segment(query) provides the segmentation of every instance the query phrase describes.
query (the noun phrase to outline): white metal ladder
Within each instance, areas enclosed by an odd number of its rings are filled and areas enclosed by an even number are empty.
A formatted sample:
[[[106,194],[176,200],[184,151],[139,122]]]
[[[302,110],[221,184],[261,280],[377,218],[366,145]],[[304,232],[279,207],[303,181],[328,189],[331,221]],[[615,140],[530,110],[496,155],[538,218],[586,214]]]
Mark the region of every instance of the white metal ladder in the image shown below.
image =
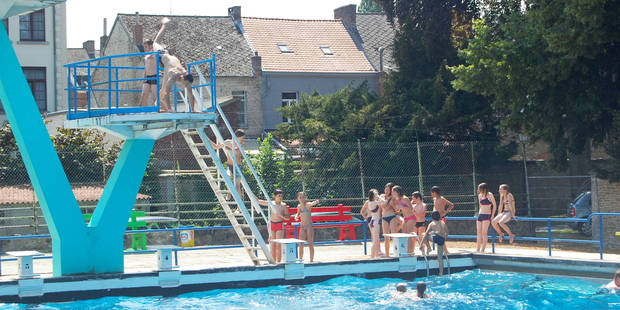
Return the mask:
[[[239,165],[234,161],[232,177],[228,175],[226,168],[219,158],[218,153],[212,145],[203,128],[198,128],[194,130],[185,130],[181,131],[190,149],[217,198],[248,254],[255,265],[259,265],[262,260],[274,264],[273,256],[258,229],[255,220],[257,215],[268,225],[270,221],[270,211],[276,209],[271,201],[268,194],[233,130],[219,105],[217,105],[216,113],[222,118],[231,137],[232,150],[223,149],[230,158],[235,158],[235,152],[237,148],[242,155],[243,162],[247,165],[263,196],[270,206],[266,215],[259,204]],[[238,177],[240,181],[244,192],[248,194],[250,201],[250,210],[247,209],[242,195],[236,189],[235,182]],[[191,90],[201,109],[205,110],[204,94],[202,89]],[[215,135],[217,144],[224,145],[225,141],[216,123],[209,126]],[[197,65],[194,69],[198,72],[200,83],[204,84],[206,80]],[[187,94],[180,96],[190,112]],[[208,88],[204,87],[210,100],[212,95]],[[228,193],[233,197],[232,201],[225,200]],[[233,211],[231,205],[238,207],[239,213]],[[259,257],[259,252],[263,253],[264,258]]]

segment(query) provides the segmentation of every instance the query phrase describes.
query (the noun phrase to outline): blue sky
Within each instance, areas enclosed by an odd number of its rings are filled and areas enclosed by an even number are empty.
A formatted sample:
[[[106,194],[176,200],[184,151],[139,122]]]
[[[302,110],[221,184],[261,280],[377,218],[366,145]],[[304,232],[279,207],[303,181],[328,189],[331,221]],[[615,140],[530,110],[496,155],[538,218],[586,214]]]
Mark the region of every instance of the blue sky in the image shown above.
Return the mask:
[[[99,46],[99,38],[103,33],[103,17],[108,19],[108,32],[110,31],[117,13],[133,13],[138,12],[146,14],[202,15],[211,16],[226,16],[228,7],[240,5],[242,9],[242,16],[308,19],[333,19],[333,9],[341,6],[351,4],[359,4],[360,0],[213,0],[95,0],[67,0],[67,47],[81,47],[83,42],[90,39],[95,40],[97,50]]]

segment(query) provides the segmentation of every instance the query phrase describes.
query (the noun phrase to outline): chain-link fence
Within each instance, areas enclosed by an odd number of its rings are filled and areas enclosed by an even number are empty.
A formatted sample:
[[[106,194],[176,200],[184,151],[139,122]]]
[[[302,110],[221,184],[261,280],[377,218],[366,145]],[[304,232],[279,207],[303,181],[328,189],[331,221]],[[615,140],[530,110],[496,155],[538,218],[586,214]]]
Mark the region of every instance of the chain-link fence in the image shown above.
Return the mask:
[[[386,183],[391,182],[401,186],[409,196],[413,191],[422,191],[429,210],[432,210],[431,186],[440,186],[443,196],[455,203],[454,216],[473,216],[477,209],[476,185],[486,181],[497,195],[497,186],[508,183],[517,201],[517,216],[545,216],[566,215],[566,205],[582,191],[589,190],[589,178],[543,177],[549,171],[543,166],[532,162],[526,167],[530,170],[529,191],[526,187],[524,167],[522,161],[507,161],[492,165],[481,165],[483,144],[478,142],[434,143],[411,143],[405,144],[358,142],[336,144],[332,143],[307,146],[289,146],[285,150],[268,143],[259,143],[258,149],[252,147],[248,152],[263,183],[270,194],[276,188],[284,189],[286,202],[294,206],[297,192],[305,191],[310,199],[320,199],[323,206],[342,204],[352,206],[357,213],[371,187],[382,191]],[[148,165],[135,205],[135,209],[145,211],[147,215],[171,217],[178,221],[162,225],[195,225],[199,226],[230,225],[215,196],[188,147],[179,139],[170,139],[165,143],[158,143]],[[19,153],[0,154],[0,235],[47,233],[46,225]],[[79,147],[58,153],[84,214],[92,214],[112,169],[118,151]],[[248,179],[256,194],[260,193],[255,183]]]

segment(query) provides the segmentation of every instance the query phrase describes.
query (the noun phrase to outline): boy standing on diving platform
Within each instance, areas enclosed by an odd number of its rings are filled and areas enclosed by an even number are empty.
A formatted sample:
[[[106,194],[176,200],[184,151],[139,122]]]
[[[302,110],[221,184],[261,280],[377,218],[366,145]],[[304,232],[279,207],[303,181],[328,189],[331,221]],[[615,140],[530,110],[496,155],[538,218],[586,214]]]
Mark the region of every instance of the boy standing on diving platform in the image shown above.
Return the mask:
[[[154,51],[159,52],[159,58],[164,68],[164,73],[161,85],[160,94],[160,112],[172,112],[170,101],[170,93],[176,83],[178,89],[185,89],[189,97],[189,103],[192,108],[193,112],[200,112],[196,109],[195,100],[192,91],[191,85],[194,78],[190,75],[177,57],[172,55],[162,46],[157,42],[166,26],[171,20],[167,18],[163,18],[161,27],[153,41],[149,40],[144,42],[145,51],[149,52]],[[149,94],[154,88],[156,93],[156,80],[149,80],[148,78],[157,78],[158,74],[157,72],[156,55],[152,54],[145,57],[145,74],[147,78],[143,86],[141,105],[145,105]]]

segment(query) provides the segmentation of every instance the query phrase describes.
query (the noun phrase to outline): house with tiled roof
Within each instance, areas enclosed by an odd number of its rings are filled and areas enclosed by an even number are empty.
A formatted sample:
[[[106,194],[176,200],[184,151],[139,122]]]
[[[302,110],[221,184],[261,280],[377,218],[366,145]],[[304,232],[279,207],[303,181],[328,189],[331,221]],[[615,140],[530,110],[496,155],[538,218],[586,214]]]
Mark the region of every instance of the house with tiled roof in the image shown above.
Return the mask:
[[[360,42],[364,50],[367,57],[377,72],[378,71],[383,72],[384,71],[397,70],[398,67],[393,57],[395,33],[394,26],[387,21],[385,14],[381,13],[355,13],[356,18],[351,26],[354,26],[358,33],[360,38]]]
[[[365,55],[362,46],[356,43],[341,19],[325,20],[305,20],[241,17],[240,7],[232,7],[229,12],[234,21],[242,29],[253,51],[259,56],[261,61],[262,87],[263,125],[266,130],[275,129],[277,125],[288,120],[283,119],[278,109],[296,101],[302,93],[311,93],[315,90],[324,95],[336,92],[350,84],[358,85],[366,80],[371,89],[376,91],[378,74]]]
[[[232,126],[238,128],[244,128],[249,136],[259,136],[262,132],[262,118],[260,77],[256,76],[252,66],[252,59],[253,53],[242,33],[236,26],[229,16],[191,16],[163,15],[143,15],[137,14],[118,14],[110,32],[108,40],[101,50],[101,56],[120,54],[138,53],[144,40],[154,38],[160,27],[160,22],[164,16],[171,20],[159,40],[170,52],[178,57],[183,64],[211,58],[214,53],[216,57],[217,97],[227,100],[219,100]],[[143,60],[136,57],[135,62],[129,65],[143,66]],[[125,101],[138,103],[138,94],[134,94],[135,98]],[[137,85],[132,87],[141,88]]]

